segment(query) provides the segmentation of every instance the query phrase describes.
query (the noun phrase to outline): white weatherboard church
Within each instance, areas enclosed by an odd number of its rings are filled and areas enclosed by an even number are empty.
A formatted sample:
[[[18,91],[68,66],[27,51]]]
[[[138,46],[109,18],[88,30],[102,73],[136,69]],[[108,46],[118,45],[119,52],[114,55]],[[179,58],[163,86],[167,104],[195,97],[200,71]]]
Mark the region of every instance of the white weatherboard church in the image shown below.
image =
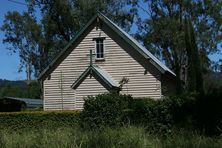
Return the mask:
[[[175,74],[155,57],[146,49],[137,42],[134,38],[129,35],[105,16],[99,13],[91,19],[87,24],[53,61],[40,75],[38,78],[42,83],[44,102],[44,110],[68,110],[83,109],[84,98],[88,96],[92,96],[114,90],[119,92],[120,88],[120,83],[123,79],[127,79],[129,82],[122,86],[121,94],[129,94],[135,97],[150,97],[156,99],[161,98],[165,92],[170,92],[174,90],[175,82]]]

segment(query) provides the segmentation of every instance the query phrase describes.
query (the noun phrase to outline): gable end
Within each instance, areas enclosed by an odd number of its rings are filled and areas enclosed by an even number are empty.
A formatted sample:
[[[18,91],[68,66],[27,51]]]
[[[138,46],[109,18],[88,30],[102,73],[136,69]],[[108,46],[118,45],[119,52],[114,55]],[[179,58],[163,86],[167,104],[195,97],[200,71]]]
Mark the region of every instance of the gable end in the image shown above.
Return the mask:
[[[176,75],[167,67],[163,64],[154,56],[146,49],[141,45],[133,38],[119,27],[105,16],[103,14],[99,13],[98,12],[81,30],[65,47],[61,52],[47,67],[39,76],[37,79],[40,80],[44,80],[47,76],[49,74],[55,69],[56,65],[58,65],[62,62],[61,61],[65,59],[72,50],[74,46],[76,46],[82,38],[83,37],[86,35],[86,30],[89,30],[90,26],[94,26],[95,21],[97,23],[101,20],[105,23],[117,34],[123,39],[131,46],[142,55],[145,59],[149,60],[151,64],[155,66],[162,74],[168,74],[171,76],[175,77]]]

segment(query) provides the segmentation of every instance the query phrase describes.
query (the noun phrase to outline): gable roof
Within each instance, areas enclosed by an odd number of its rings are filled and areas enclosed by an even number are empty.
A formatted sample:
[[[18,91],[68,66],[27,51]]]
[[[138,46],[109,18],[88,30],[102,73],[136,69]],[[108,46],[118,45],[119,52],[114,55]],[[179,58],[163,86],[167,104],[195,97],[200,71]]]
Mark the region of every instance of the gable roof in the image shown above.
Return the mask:
[[[112,78],[108,73],[99,67],[97,66],[89,66],[80,76],[72,85],[71,88],[76,89],[77,89],[79,85],[83,82],[88,75],[92,75],[93,76],[100,82],[109,90],[115,90],[113,89],[117,90],[119,89],[119,85],[116,81],[115,82]]]
[[[166,66],[161,62],[153,55],[143,46],[131,36],[118,26],[108,18],[104,15],[102,13],[98,12],[77,34],[65,47],[57,57],[47,66],[43,72],[39,75],[38,80],[43,78],[52,68],[61,58],[63,55],[64,54],[68,51],[72,44],[74,44],[77,40],[87,29],[94,21],[98,18],[108,25],[111,29],[136,50],[147,59],[162,73],[167,73],[173,76],[176,76],[174,72],[173,72]]]

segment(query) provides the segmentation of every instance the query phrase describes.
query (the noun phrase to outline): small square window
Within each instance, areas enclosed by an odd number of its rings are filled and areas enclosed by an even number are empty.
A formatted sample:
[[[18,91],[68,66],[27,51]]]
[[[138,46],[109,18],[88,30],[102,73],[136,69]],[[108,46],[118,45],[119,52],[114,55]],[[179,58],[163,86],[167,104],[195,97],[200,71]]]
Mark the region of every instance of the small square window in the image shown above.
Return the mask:
[[[95,40],[96,42],[96,48],[95,52],[96,60],[103,60],[104,58],[104,39],[101,39],[99,38]]]

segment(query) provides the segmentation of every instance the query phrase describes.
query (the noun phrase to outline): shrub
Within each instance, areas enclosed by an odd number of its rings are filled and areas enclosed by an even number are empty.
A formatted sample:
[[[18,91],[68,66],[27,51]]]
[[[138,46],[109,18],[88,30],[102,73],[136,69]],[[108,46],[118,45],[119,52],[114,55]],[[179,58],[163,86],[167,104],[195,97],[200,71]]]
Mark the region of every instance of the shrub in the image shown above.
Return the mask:
[[[198,99],[196,109],[197,107],[197,115],[198,127],[202,130],[204,130],[205,134],[212,135],[220,135],[222,131],[222,93],[218,91],[215,91],[202,97]]]
[[[164,135],[170,133],[172,126],[176,123],[183,123],[190,114],[192,114],[191,108],[189,108],[193,102],[192,97],[188,97],[188,95],[180,96],[172,96],[164,99],[156,100],[149,98],[140,98],[134,99],[128,95],[122,95],[114,93],[109,93],[105,94],[101,94],[94,97],[89,97],[85,100],[84,109],[81,114],[81,123],[82,127],[87,128],[92,128],[90,129],[101,127],[113,127],[120,126],[125,124],[129,124],[140,125],[145,126],[150,133],[154,133]]]
[[[148,98],[145,98],[141,99],[135,99],[133,105],[132,110],[133,108],[133,112],[131,115],[131,119],[133,124],[137,124],[145,126],[147,130],[151,133],[160,134],[165,134],[169,133],[172,125],[172,116],[169,111],[169,107],[161,100],[158,100],[158,101]]]
[[[221,94],[215,94],[207,95],[202,98],[198,99],[198,95],[194,94],[185,94],[178,96],[172,96],[157,100],[149,98],[140,98],[134,99],[128,95],[123,95],[112,93],[108,94],[101,94],[94,97],[90,97],[85,100],[84,109],[81,114],[81,126],[85,128],[89,128],[91,129],[105,127],[115,127],[127,124],[137,125],[141,125],[145,127],[149,133],[161,135],[166,135],[170,133],[173,127],[180,128],[184,128],[190,130],[196,129],[200,128],[200,131],[204,131],[208,134],[220,134],[222,130],[222,108],[221,110],[222,103]]]
[[[178,125],[179,123],[182,127],[183,126],[186,124],[192,124],[194,119],[193,117],[195,110],[196,98],[196,94],[191,94],[185,93],[187,94],[177,95],[172,95],[174,96],[167,97],[163,99],[163,104],[168,108],[169,112],[172,116],[172,121],[174,125],[176,124]]]
[[[78,123],[79,119],[79,116],[80,112],[78,111],[60,111],[48,112],[38,111],[32,112],[28,111],[30,112],[18,112],[4,113],[0,113],[0,130],[5,129],[11,129],[16,130],[21,129],[38,128],[50,126],[56,127],[57,126],[74,126]]]
[[[172,96],[164,100],[166,106],[168,106],[170,113],[172,116],[173,125],[177,127],[178,128],[182,126],[184,128],[189,129],[187,130],[199,129],[199,132],[203,132],[203,133],[211,136],[214,135],[220,135],[222,131],[222,95],[221,90],[217,90],[209,94],[206,94],[201,96],[197,94],[192,93],[188,94],[187,93],[179,96]]]
[[[189,123],[192,118],[191,118],[194,111],[193,110],[195,103],[195,98],[191,95],[186,94],[179,96],[174,96],[166,97],[162,99],[159,100],[155,100],[150,98],[146,98],[134,99],[132,104],[132,108],[131,108],[133,111],[131,115],[131,121],[133,124],[142,125],[146,127],[146,128],[149,132],[164,135],[170,133],[173,126],[176,125],[182,124],[184,126],[185,123]]]
[[[107,127],[112,127],[119,126],[127,122],[126,119],[126,115],[128,111],[130,105],[133,99],[131,96],[127,95],[120,95],[116,93],[108,93],[104,94],[101,94],[94,97],[89,97],[85,100],[84,109],[81,114],[81,125],[86,128],[98,128],[109,126]]]

